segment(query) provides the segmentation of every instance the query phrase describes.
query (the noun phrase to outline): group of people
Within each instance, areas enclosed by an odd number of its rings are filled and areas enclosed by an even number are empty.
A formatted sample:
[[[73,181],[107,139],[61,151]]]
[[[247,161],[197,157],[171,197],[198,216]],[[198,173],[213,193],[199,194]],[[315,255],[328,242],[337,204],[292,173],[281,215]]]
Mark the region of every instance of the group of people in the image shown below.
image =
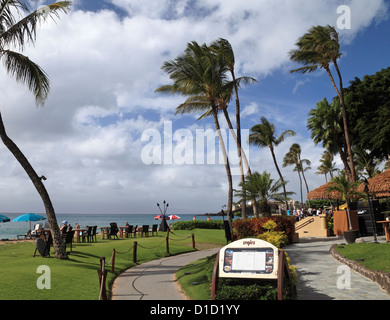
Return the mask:
[[[288,216],[296,216],[298,221],[306,217],[311,216],[317,216],[322,214],[326,214],[331,216],[333,213],[331,209],[322,208],[324,209],[318,208],[313,208],[309,207],[308,209],[304,208],[300,209],[302,208],[293,209],[293,210],[292,214],[291,212],[288,208],[287,213]]]

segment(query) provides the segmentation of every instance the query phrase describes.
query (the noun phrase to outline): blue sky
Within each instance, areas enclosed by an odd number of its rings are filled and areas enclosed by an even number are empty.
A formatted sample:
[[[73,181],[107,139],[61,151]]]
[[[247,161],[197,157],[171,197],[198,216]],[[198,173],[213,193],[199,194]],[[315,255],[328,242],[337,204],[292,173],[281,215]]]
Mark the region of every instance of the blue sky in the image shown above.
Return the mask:
[[[232,44],[236,58],[236,74],[257,78],[259,83],[243,88],[240,93],[242,112],[242,128],[248,130],[263,116],[275,124],[278,134],[287,129],[296,130],[297,136],[288,139],[277,148],[276,156],[280,165],[291,144],[300,143],[303,156],[312,162],[312,168],[307,175],[310,190],[326,182],[323,177],[315,174],[323,149],[315,147],[306,128],[307,114],[324,97],[331,99],[336,95],[327,75],[321,70],[309,75],[289,74],[295,65],[290,62],[287,54],[298,38],[314,25],[336,24],[339,17],[336,11],[341,4],[351,7],[352,27],[348,30],[339,30],[343,55],[340,64],[345,86],[356,77],[374,73],[389,66],[390,30],[388,1],[376,0],[370,2],[359,0],[248,0],[244,2],[233,0],[74,0],[72,11],[57,21],[47,21],[38,29],[36,46],[27,47],[24,52],[49,74],[51,81],[51,94],[44,108],[35,108],[33,98],[27,89],[2,73],[0,77],[2,113],[8,133],[30,160],[37,172],[49,177],[45,183],[57,212],[74,213],[152,213],[156,211],[155,203],[166,199],[175,213],[199,213],[219,211],[227,201],[227,183],[224,165],[184,165],[170,164],[146,165],[140,156],[147,143],[140,139],[147,129],[163,134],[164,123],[172,121],[173,131],[186,130],[195,137],[196,130],[214,129],[212,118],[196,121],[197,115],[174,116],[174,110],[185,98],[155,94],[154,90],[163,84],[169,83],[169,78],[159,69],[165,60],[174,58],[183,52],[188,42],[209,43],[221,37],[226,38]],[[44,211],[41,200],[24,172],[4,147],[0,145],[0,200],[3,212]],[[267,171],[277,178],[269,150],[249,147],[249,156],[252,171]],[[296,192],[295,199],[300,199],[297,174],[287,167],[282,169],[290,191]],[[189,148],[195,142],[181,141],[182,148]],[[33,6],[41,6],[51,1],[32,1]],[[226,131],[227,125],[221,117],[221,126]],[[234,176],[234,185],[238,185],[239,177]],[[174,149],[180,145],[173,143]]]

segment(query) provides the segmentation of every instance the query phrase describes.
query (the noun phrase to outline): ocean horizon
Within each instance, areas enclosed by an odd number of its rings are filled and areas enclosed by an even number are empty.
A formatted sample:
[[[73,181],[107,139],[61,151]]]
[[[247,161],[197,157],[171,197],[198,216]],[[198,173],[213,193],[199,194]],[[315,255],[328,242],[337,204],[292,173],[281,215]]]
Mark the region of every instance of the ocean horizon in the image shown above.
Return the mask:
[[[101,213],[97,214],[85,213],[81,214],[73,213],[57,213],[56,215],[58,224],[61,225],[63,220],[67,220],[72,227],[75,227],[77,222],[83,229],[87,226],[97,225],[99,227],[109,226],[111,222],[116,222],[118,226],[124,226],[127,222],[131,225],[147,225],[160,224],[161,220],[156,220],[153,218],[159,214],[103,214]],[[30,222],[13,222],[12,220],[23,213],[0,213],[12,219],[11,220],[10,222],[0,223],[0,239],[16,239],[18,235],[25,234],[30,228]],[[177,220],[167,220],[168,225],[177,221],[192,221],[195,215],[197,220],[206,220],[208,216],[193,214],[177,214],[181,218]],[[36,223],[47,224],[47,219],[43,220],[31,222],[31,227],[32,229]],[[211,220],[222,220],[222,216],[211,216]],[[36,213],[46,217],[46,213]],[[168,212],[167,216],[171,215]]]

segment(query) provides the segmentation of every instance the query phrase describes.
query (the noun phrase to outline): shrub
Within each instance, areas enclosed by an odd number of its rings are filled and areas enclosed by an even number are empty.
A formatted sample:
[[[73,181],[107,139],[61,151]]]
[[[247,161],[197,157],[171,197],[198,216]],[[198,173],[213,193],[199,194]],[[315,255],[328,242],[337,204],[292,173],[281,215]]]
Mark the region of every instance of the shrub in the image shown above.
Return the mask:
[[[288,239],[284,231],[274,231],[274,230],[277,226],[276,222],[272,220],[269,220],[263,224],[262,227],[268,231],[264,232],[256,237],[260,239],[266,241],[270,243],[278,248],[282,248],[284,246],[288,244]]]
[[[224,229],[224,227],[223,220],[213,220],[207,221],[197,220],[194,220],[190,221],[180,221],[176,222],[171,225],[174,230],[192,230],[196,228],[205,229]]]
[[[268,226],[267,222],[271,220],[277,224],[273,231],[285,232],[289,243],[293,243],[293,238],[295,231],[295,217],[279,216],[272,216],[270,217],[254,218],[237,220],[233,222],[233,236],[234,240],[251,237],[257,237],[262,234],[267,230],[264,225]]]

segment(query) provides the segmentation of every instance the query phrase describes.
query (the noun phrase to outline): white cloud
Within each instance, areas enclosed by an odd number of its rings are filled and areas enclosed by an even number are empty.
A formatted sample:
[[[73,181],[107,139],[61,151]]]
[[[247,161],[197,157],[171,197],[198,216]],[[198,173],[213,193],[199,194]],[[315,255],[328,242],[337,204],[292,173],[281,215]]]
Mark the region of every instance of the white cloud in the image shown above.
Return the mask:
[[[213,121],[189,122],[193,117],[173,117],[173,109],[183,101],[182,97],[166,97],[153,93],[155,89],[170,80],[160,70],[162,63],[181,54],[189,41],[210,42],[220,37],[226,38],[232,43],[239,68],[237,73],[264,77],[289,63],[287,54],[298,37],[314,24],[336,24],[338,1],[286,0],[250,0],[240,2],[235,0],[167,1],[153,0],[113,0],[112,3],[129,14],[126,18],[106,9],[96,12],[75,10],[66,15],[61,14],[61,20],[44,24],[38,29],[36,46],[26,48],[25,54],[40,65],[49,75],[52,83],[50,96],[44,108],[35,108],[32,94],[23,86],[1,73],[0,78],[0,92],[1,110],[8,134],[17,143],[39,173],[48,176],[46,183],[57,211],[85,212],[128,212],[129,204],[138,212],[146,212],[154,198],[174,198],[178,206],[190,212],[220,211],[220,207],[227,202],[224,166],[148,166],[142,163],[140,155],[144,144],[140,140],[143,130],[153,128],[162,132],[164,120],[173,120],[175,128],[213,128]],[[44,211],[41,202],[24,172],[4,147],[0,147],[1,196],[2,210],[15,211],[29,210]],[[344,38],[349,41],[385,11],[384,1],[371,1],[369,7],[365,2],[350,0],[342,3],[351,5],[353,16],[353,27]],[[243,108],[242,119],[259,120],[259,110],[272,120],[286,125],[286,129],[296,122],[297,115],[287,116],[278,104],[252,100]],[[266,150],[251,150],[251,161],[256,169],[274,171],[272,162]],[[309,140],[303,145],[314,161],[318,156],[318,150],[311,146]],[[283,159],[287,146],[279,148],[278,158]],[[297,182],[293,176],[289,176],[292,185]],[[318,182],[320,178],[311,174],[313,181]],[[221,125],[225,130],[226,124],[221,117]]]

